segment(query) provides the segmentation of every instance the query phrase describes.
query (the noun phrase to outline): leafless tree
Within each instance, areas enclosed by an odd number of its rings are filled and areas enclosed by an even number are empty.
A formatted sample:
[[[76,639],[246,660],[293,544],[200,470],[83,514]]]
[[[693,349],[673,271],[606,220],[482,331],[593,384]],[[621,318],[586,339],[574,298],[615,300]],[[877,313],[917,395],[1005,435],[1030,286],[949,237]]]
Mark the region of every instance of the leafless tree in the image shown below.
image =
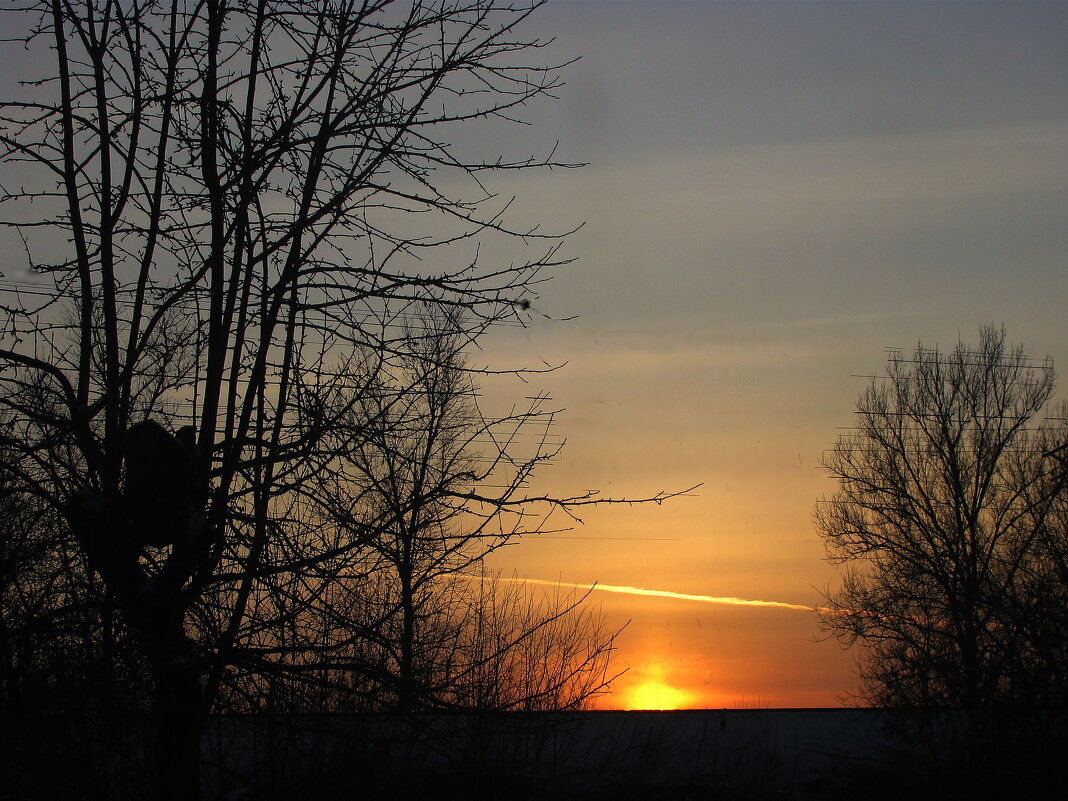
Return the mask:
[[[615,638],[620,632],[608,626],[598,610],[588,605],[590,590],[583,593],[554,586],[533,592],[521,581],[493,576],[464,576],[464,603],[453,606],[462,612],[454,643],[454,658],[439,675],[439,703],[455,707],[488,710],[552,711],[585,708],[619,676],[612,664]]]
[[[528,697],[516,690],[505,705],[520,706],[522,699],[547,708],[568,694],[562,686],[549,693],[540,687],[561,671],[549,671],[550,658],[537,657],[541,675],[518,656],[554,632],[560,664],[571,663],[574,644],[586,637],[596,653],[567,671],[576,695],[565,703],[572,707],[590,693],[579,689],[589,671],[604,676],[613,642],[583,607],[584,599],[559,596],[541,607],[521,602],[522,592],[485,579],[485,557],[524,534],[544,532],[550,508],[582,501],[583,497],[556,501],[548,510],[530,504],[529,483],[538,468],[558,457],[561,447],[552,430],[554,415],[538,395],[503,416],[485,416],[478,402],[478,388],[463,355],[469,328],[456,313],[430,310],[408,327],[405,349],[389,373],[382,372],[350,410],[353,446],[340,457],[327,482],[316,482],[317,506],[330,512],[330,525],[358,531],[374,530],[356,571],[363,579],[347,584],[360,600],[343,606],[361,611],[358,616],[340,616],[336,597],[329,606],[333,620],[356,632],[364,632],[360,648],[374,647],[374,655],[362,654],[366,680],[380,684],[378,705],[403,710],[486,703],[501,693],[471,691],[476,675],[485,677],[489,661],[497,672],[510,672],[518,686],[528,685]],[[474,631],[498,633],[491,648]],[[503,618],[514,615],[506,636]]]
[[[330,467],[301,484],[302,506],[314,509],[314,530],[364,544],[303,573],[266,582],[256,612],[260,636],[241,644],[247,670],[231,686],[237,708],[408,710],[481,706],[547,708],[579,705],[604,687],[614,639],[581,597],[559,593],[536,604],[520,589],[486,577],[485,558],[523,534],[544,532],[552,509],[584,503],[587,496],[550,500],[530,498],[529,483],[537,468],[558,457],[561,445],[552,432],[553,412],[543,410],[540,396],[502,416],[486,417],[478,406],[478,389],[463,354],[467,327],[454,313],[427,308],[422,319],[408,323],[406,342],[389,370],[377,370],[338,428],[347,444]],[[293,532],[297,515],[290,513],[287,528]],[[507,673],[510,693],[500,689]],[[480,690],[478,681],[493,678]]]
[[[981,329],[977,348],[960,344],[949,354],[920,345],[910,359],[891,352],[885,376],[874,378],[857,403],[857,430],[841,437],[822,465],[838,483],[838,491],[816,507],[816,523],[832,560],[846,565],[840,589],[831,594],[821,625],[848,645],[862,644],[861,672],[868,700],[885,705],[987,707],[1008,700],[1033,700],[1027,685],[1045,674],[1049,666],[1034,663],[1041,649],[1059,641],[1033,627],[1045,618],[1038,608],[1026,608],[1043,598],[1055,604],[1063,603],[1066,575],[1048,570],[1052,560],[1063,559],[1063,469],[1049,456],[1051,442],[1064,443],[1064,422],[1039,418],[1054,390],[1054,372],[1050,359],[1034,365],[1021,348],[1008,346],[1003,330],[988,326]]]
[[[1068,403],[1054,406],[1038,429],[1032,433],[1031,447],[1042,457],[1031,454],[1040,477],[1028,488],[1027,499],[1030,514],[1029,527],[1035,532],[1026,557],[1021,562],[1018,576],[1002,598],[1003,630],[1011,635],[1006,642],[1008,673],[1005,684],[1012,688],[1011,700],[1028,708],[1063,709],[1068,703],[1068,468],[1063,458],[1068,442]]]
[[[0,654],[0,705],[13,731],[32,714],[46,714],[64,705],[72,696],[86,691],[87,666],[95,661],[86,654],[102,650],[97,635],[101,626],[97,616],[102,606],[98,585],[92,581],[83,561],[67,551],[53,512],[22,491],[9,478],[5,457],[0,465]]]
[[[539,282],[561,263],[558,237],[511,225],[500,201],[479,180],[485,172],[567,165],[545,158],[503,155],[450,142],[458,126],[495,141],[526,105],[558,86],[556,68],[524,63],[544,42],[523,38],[519,26],[536,5],[496,0],[450,0],[446,2],[223,0],[118,3],[107,0],[31,0],[7,9],[3,23],[25,50],[7,61],[35,71],[1,106],[0,155],[8,253],[19,253],[30,278],[5,283],[0,358],[0,403],[8,416],[0,443],[11,456],[11,480],[65,520],[65,527],[144,656],[155,691],[160,796],[188,799],[197,796],[198,735],[205,715],[233,675],[265,675],[264,668],[311,669],[284,651],[278,627],[306,625],[293,600],[332,593],[343,579],[359,580],[356,555],[382,527],[323,525],[329,513],[312,492],[362,440],[347,421],[403,351],[408,323],[429,305],[463,311],[468,343],[499,322],[522,322]],[[478,243],[496,237],[515,242],[501,263],[479,259]]]
[[[440,579],[466,570],[515,533],[500,529],[503,509],[535,466],[550,456],[537,447],[530,458],[519,459],[515,446],[486,455],[500,429],[539,421],[536,410],[487,423],[479,412],[475,397],[476,388],[464,366],[464,325],[453,315],[435,315],[429,309],[423,320],[409,326],[406,350],[394,369],[361,395],[350,424],[362,432],[358,444],[344,455],[339,474],[345,478],[324,505],[335,510],[340,525],[367,525],[365,519],[379,532],[370,545],[374,560],[384,572],[371,599],[376,609],[370,629],[388,653],[383,654],[384,676],[401,710],[423,706],[429,699],[428,672],[449,635],[440,631],[443,642],[431,646],[427,633],[441,628],[451,604],[441,602]],[[505,489],[486,504],[480,517],[470,496],[492,481]],[[502,477],[501,461],[519,473]],[[353,486],[364,488],[357,498],[344,488]]]

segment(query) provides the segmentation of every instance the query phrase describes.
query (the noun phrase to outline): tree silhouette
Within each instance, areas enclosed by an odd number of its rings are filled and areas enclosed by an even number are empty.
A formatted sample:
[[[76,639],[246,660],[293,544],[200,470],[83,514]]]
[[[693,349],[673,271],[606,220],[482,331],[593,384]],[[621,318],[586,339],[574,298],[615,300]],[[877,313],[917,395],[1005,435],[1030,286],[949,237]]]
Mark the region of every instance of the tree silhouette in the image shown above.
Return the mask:
[[[961,343],[948,355],[920,345],[910,359],[891,353],[885,377],[875,377],[857,402],[857,430],[841,437],[822,465],[838,483],[838,491],[816,507],[816,523],[832,560],[846,565],[840,589],[830,596],[821,625],[848,645],[863,644],[861,671],[867,698],[879,704],[918,707],[941,706],[980,708],[1007,702],[1040,704],[1063,663],[1063,630],[1052,636],[1043,603],[1063,603],[1066,573],[1049,568],[1063,561],[1064,470],[1050,455],[1052,443],[1065,443],[1064,414],[1040,422],[1039,416],[1054,391],[1054,371],[1050,360],[1034,365],[1020,348],[1008,347],[1003,329],[983,327],[975,349]],[[1055,620],[1064,621],[1063,606]]]
[[[453,314],[430,311],[408,328],[406,349],[390,372],[364,391],[350,412],[354,446],[341,455],[328,483],[316,484],[319,507],[329,510],[334,523],[355,531],[374,531],[358,564],[361,580],[350,584],[355,615],[339,615],[336,603],[330,605],[331,619],[364,636],[373,653],[361,655],[368,679],[382,688],[375,698],[385,708],[405,711],[456,706],[493,708],[577,706],[602,689],[613,638],[582,605],[586,596],[555,594],[539,607],[524,588],[503,585],[485,572],[485,557],[522,535],[545,530],[544,512],[534,515],[527,489],[538,468],[559,456],[562,447],[552,434],[554,412],[545,410],[543,397],[535,396],[503,416],[485,416],[464,355],[466,325]],[[523,657],[536,641],[546,653]],[[473,686],[491,674],[493,688]],[[547,693],[545,682],[567,684]],[[583,499],[563,500],[566,507]]]
[[[560,264],[558,236],[510,225],[506,201],[487,192],[479,177],[490,171],[571,166],[546,158],[479,153],[450,142],[458,126],[491,136],[558,85],[556,68],[524,63],[543,43],[520,36],[520,25],[537,5],[481,0],[443,2],[223,0],[124,3],[50,0],[5,11],[6,30],[21,31],[27,69],[52,59],[3,103],[0,141],[9,253],[21,252],[31,279],[4,284],[0,401],[6,415],[0,443],[10,458],[6,479],[63,518],[90,570],[136,641],[154,687],[159,797],[196,798],[199,732],[223,684],[268,670],[303,670],[304,655],[287,650],[278,628],[300,617],[290,604],[326,594],[382,529],[369,519],[356,528],[340,524],[323,501],[322,487],[341,478],[340,455],[358,453],[367,428],[350,424],[381,378],[409,356],[410,323],[436,306],[460,315],[468,345],[498,323],[523,323],[539,283]],[[477,243],[499,237],[514,244],[503,262],[484,262]]]

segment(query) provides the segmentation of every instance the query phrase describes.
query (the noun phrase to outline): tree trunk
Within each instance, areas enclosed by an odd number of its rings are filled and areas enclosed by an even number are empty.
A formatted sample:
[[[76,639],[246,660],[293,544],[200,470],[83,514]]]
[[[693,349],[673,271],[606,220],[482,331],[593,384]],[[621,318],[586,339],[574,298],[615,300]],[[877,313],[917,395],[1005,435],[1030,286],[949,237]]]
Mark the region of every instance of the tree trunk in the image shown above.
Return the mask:
[[[192,664],[173,665],[154,668],[155,690],[155,769],[156,797],[168,801],[196,801],[200,795],[200,746],[203,724],[201,712],[201,690],[195,669]]]
[[[415,689],[414,672],[415,624],[415,608],[411,569],[408,564],[403,564],[401,573],[402,634],[401,634],[398,697],[398,705],[401,712],[409,712],[413,710]]]

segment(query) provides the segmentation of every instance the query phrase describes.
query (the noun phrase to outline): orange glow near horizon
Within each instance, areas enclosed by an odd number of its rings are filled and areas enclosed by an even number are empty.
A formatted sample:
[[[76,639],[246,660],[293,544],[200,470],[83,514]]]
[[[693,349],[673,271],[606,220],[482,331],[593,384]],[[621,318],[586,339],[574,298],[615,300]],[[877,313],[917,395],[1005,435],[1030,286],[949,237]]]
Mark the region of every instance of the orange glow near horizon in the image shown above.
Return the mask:
[[[604,614],[607,627],[619,628],[614,669],[624,671],[592,705],[605,710],[659,710],[770,707],[783,708],[840,706],[839,685],[828,688],[812,665],[832,650],[843,674],[852,667],[853,657],[832,643],[825,645],[813,641],[817,612],[827,612],[821,606],[766,599],[764,588],[773,599],[783,587],[765,587],[750,595],[709,595],[648,588],[633,584],[608,584],[496,575],[492,581],[597,594],[595,609]],[[470,577],[474,580],[490,581],[488,577]]]
[[[610,564],[613,574],[638,580],[603,583],[583,582],[568,574],[558,579],[520,577],[512,564],[512,576],[506,577],[499,568],[491,577],[469,576],[472,581],[491,580],[555,592],[573,602],[589,591],[590,610],[603,617],[605,630],[617,631],[611,673],[623,672],[591,704],[602,710],[762,708],[811,708],[840,706],[855,666],[855,656],[828,638],[816,639],[817,613],[824,611],[818,601],[805,603],[788,581],[749,582],[711,570],[703,581],[683,572],[677,590],[670,589],[672,576],[655,562],[649,562],[650,581],[644,584],[640,567],[629,573],[618,564]],[[736,594],[699,594],[691,591],[705,587],[740,589]]]

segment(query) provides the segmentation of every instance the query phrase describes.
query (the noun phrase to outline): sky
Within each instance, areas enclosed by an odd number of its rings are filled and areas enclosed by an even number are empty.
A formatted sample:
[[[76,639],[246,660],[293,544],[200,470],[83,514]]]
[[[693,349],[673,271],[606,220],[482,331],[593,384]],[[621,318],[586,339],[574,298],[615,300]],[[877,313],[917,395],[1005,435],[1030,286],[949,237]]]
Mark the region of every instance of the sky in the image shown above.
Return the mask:
[[[820,633],[813,610],[837,579],[812,523],[814,505],[835,486],[818,468],[819,457],[850,423],[857,396],[886,360],[886,349],[975,341],[981,324],[998,323],[1035,358],[1051,355],[1061,374],[1067,362],[1068,239],[1068,4],[1031,2],[679,2],[673,0],[552,0],[531,19],[526,32],[556,41],[541,56],[579,60],[565,70],[557,102],[532,108],[510,145],[543,151],[559,140],[557,155],[588,167],[508,177],[498,190],[516,195],[515,213],[559,231],[584,222],[563,249],[574,259],[533,301],[539,315],[529,328],[506,331],[486,345],[488,361],[565,364],[535,381],[563,411],[556,424],[567,450],[542,480],[559,492],[595,487],[614,497],[701,487],[662,506],[593,508],[571,535],[527,539],[500,552],[493,565],[506,575],[589,586],[611,625],[629,624],[617,640],[619,666],[628,670],[602,706],[819,707],[847,704],[856,685],[854,655]],[[769,601],[779,605],[740,605],[728,599]]]

